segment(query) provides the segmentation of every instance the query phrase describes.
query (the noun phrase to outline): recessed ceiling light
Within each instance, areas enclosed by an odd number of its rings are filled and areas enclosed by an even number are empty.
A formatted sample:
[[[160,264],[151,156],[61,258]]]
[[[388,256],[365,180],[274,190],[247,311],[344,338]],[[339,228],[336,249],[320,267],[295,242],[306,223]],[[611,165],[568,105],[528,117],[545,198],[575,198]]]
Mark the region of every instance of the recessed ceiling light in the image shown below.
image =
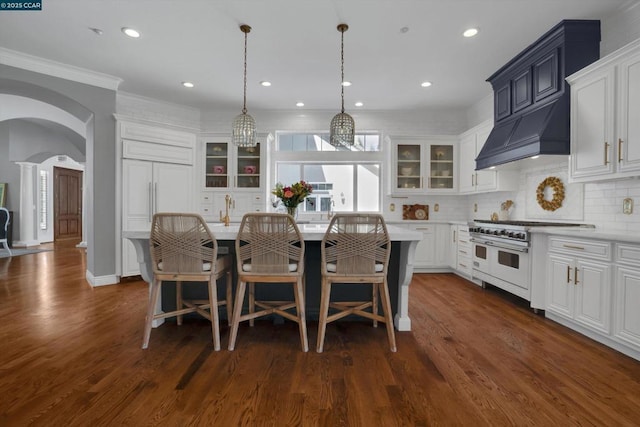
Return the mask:
[[[136,30],[132,28],[126,27],[122,27],[121,30],[124,34],[132,38],[136,38],[140,37],[140,33]]]
[[[361,107],[363,106],[363,102],[356,102],[355,105],[357,107]]]
[[[468,38],[471,37],[472,37],[478,34],[478,29],[474,28],[469,28],[463,32],[463,36]]]
[[[182,82],[182,85],[187,88],[193,88],[194,86],[195,85],[191,82],[186,81]]]
[[[97,35],[101,35],[103,34],[103,30],[99,29],[100,28],[95,28],[89,27],[89,30],[96,34]]]
[[[404,28],[403,26],[400,30],[400,33],[404,33],[403,34],[408,32],[409,31],[409,27],[405,26]]]
[[[297,102],[296,105],[298,107],[303,107],[305,104],[302,102]]]
[[[535,155],[530,157],[532,159],[538,159],[539,157],[539,155]]]
[[[260,84],[265,87],[267,87],[271,86],[271,82],[267,81],[261,81]]]
[[[352,83],[348,81],[344,81],[343,83],[342,81],[342,86],[347,87],[352,85]]]
[[[487,169],[491,169],[490,170],[496,169],[496,166],[492,166]]]
[[[425,81],[421,83],[421,86],[424,87],[429,87],[433,84],[432,83],[428,81]]]

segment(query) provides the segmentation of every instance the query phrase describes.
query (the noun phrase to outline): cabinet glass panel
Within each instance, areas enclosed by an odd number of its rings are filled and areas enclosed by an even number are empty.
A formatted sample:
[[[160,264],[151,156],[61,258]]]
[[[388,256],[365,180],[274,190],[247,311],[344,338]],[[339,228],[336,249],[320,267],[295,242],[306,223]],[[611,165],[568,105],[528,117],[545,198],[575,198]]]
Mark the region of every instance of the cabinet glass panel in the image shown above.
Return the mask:
[[[259,188],[260,186],[260,144],[258,143],[256,147],[238,147],[237,152],[237,166],[236,164],[237,181],[236,186],[239,188]]]
[[[396,188],[401,189],[410,189],[421,188],[421,146],[415,144],[411,145],[407,144],[399,144],[397,147],[397,177]]]
[[[438,188],[451,189],[454,187],[454,182],[453,178],[454,174],[454,162],[453,145],[431,145],[430,150],[430,165],[429,188],[438,189]]]
[[[206,188],[226,188],[229,184],[229,145],[225,142],[216,142],[214,143],[206,143],[205,185]]]

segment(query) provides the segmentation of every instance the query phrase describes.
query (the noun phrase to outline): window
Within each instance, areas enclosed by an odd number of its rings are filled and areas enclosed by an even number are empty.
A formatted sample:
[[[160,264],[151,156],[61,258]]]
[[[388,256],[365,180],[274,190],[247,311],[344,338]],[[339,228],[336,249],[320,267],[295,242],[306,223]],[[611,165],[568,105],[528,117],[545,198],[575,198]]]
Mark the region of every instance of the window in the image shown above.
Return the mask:
[[[278,132],[274,151],[271,156],[273,175],[271,187],[280,182],[287,185],[303,179],[313,187],[313,192],[298,209],[300,214],[326,213],[331,211],[344,212],[381,212],[381,172],[384,154],[380,145],[380,135],[376,133],[356,135],[356,142],[351,149],[343,148],[336,149],[328,143],[328,133],[304,133]]]
[[[349,151],[353,152],[372,151],[380,151],[380,136],[378,133],[356,134],[354,140],[354,145],[348,148],[344,147],[336,147],[329,144],[329,133],[300,133],[278,132],[277,137],[277,151],[309,152],[310,151],[325,151],[329,152],[334,151]]]

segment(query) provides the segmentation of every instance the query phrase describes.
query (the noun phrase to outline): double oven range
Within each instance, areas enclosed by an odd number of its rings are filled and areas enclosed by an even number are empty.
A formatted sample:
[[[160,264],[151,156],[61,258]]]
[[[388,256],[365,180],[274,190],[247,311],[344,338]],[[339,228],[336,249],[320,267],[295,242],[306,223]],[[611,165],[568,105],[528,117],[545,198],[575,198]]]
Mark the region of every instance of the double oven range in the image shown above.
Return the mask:
[[[481,280],[485,284],[491,284],[529,301],[531,300],[531,249],[530,228],[537,227],[560,226],[564,227],[583,226],[583,224],[528,221],[499,221],[475,220],[469,229],[473,248],[473,276]]]

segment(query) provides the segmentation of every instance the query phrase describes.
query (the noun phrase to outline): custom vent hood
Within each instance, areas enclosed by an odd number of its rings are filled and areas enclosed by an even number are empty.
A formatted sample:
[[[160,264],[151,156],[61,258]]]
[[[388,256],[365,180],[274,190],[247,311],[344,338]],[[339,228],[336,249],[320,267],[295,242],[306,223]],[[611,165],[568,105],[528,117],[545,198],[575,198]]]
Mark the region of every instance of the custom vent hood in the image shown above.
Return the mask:
[[[563,20],[487,79],[494,89],[494,127],[476,159],[476,169],[483,169],[527,158],[536,155],[570,155],[570,104],[569,100],[570,92],[565,77],[579,70],[599,58],[600,20]]]

